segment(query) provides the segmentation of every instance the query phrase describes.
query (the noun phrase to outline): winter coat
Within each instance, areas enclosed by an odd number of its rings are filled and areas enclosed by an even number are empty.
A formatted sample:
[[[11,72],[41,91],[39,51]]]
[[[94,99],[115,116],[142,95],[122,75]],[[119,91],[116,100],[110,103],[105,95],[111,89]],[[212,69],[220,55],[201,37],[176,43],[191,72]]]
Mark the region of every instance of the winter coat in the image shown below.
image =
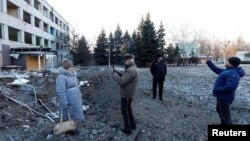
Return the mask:
[[[56,79],[56,89],[58,101],[60,108],[60,112],[63,112],[63,120],[67,120],[68,118],[68,111],[72,120],[82,120],[84,119],[82,103],[82,98],[80,90],[78,85],[78,81],[75,75],[66,70],[62,68],[59,69],[59,74]]]
[[[167,70],[166,66],[165,61],[157,62],[159,61],[154,61],[151,66],[150,69],[150,71],[153,76],[153,81],[160,82],[160,81],[164,81],[165,79],[166,73],[167,75]]]
[[[213,72],[214,72],[219,75],[216,80],[214,85],[213,92],[214,95],[218,100],[227,102],[231,102],[234,100],[235,96],[235,92],[238,86],[240,79],[241,76],[242,78],[245,74],[245,70],[239,67],[231,67],[224,69],[219,68],[214,65],[211,61],[208,61],[207,64]]]
[[[137,68],[135,64],[133,63],[125,67],[125,72],[120,76],[116,73],[114,71],[113,75],[113,79],[120,85],[120,93],[121,97],[130,98],[131,98],[135,95],[137,90],[138,76]]]

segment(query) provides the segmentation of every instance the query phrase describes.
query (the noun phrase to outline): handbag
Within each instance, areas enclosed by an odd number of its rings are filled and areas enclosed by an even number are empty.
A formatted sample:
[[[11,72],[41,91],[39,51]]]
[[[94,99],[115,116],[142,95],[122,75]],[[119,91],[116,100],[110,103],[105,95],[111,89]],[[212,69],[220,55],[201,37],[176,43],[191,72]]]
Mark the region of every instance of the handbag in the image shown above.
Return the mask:
[[[68,121],[64,121],[63,123],[62,118],[63,113],[61,111],[60,119],[60,123],[56,124],[56,126],[54,128],[54,134],[59,134],[63,133],[73,130],[77,129],[76,128],[76,122],[71,119],[70,116],[69,112],[68,111],[68,116],[69,120]]]

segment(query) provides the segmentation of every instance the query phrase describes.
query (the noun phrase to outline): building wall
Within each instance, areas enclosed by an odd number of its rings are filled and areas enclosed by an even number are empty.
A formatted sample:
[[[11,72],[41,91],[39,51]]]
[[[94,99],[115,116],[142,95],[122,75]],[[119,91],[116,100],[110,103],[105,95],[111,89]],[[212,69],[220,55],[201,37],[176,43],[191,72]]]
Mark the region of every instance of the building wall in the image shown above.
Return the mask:
[[[27,67],[26,65],[27,68],[25,69],[30,70],[39,70],[39,63],[38,64],[39,60],[37,54],[36,56],[32,55],[27,55],[26,60]],[[40,62],[41,68],[40,69],[44,69],[45,67],[44,57],[40,57],[40,60],[41,64]]]
[[[26,70],[26,55],[24,54],[20,54],[18,58],[19,59],[16,59],[12,57],[11,58],[11,64],[14,65],[22,66],[22,69],[25,70]]]
[[[18,58],[19,59],[14,59],[12,56],[11,61],[11,63],[14,65],[22,66],[22,69],[27,70],[39,70],[39,63],[38,55],[22,54],[20,54]],[[40,69],[45,69],[45,56],[41,56],[40,59],[40,67],[41,67]]]
[[[2,66],[3,66],[11,65],[10,56],[9,58],[10,54],[10,47],[7,45],[2,45]]]
[[[250,61],[250,51],[237,51],[236,56],[238,57],[243,61]]]
[[[69,23],[55,10],[54,10],[52,6],[44,0],[29,0],[29,4],[24,0],[0,0],[0,48],[3,44],[11,46],[10,48],[40,47],[48,47],[54,50],[58,50],[59,47],[62,47],[63,43],[59,38],[63,38],[65,36],[69,36]],[[8,40],[10,35],[9,30],[11,28],[17,29],[17,41]],[[30,23],[25,22],[24,19],[27,19],[24,17],[24,13],[28,13],[30,16]],[[31,35],[31,43],[30,40],[30,36],[25,39],[25,35]],[[0,59],[0,68],[3,64]],[[15,5],[8,7],[8,4]],[[40,20],[40,22],[37,22],[36,18]],[[35,3],[40,3],[40,6],[39,6]],[[35,26],[39,23],[39,27]],[[24,41],[29,40],[29,43]],[[46,24],[47,28],[43,25]]]

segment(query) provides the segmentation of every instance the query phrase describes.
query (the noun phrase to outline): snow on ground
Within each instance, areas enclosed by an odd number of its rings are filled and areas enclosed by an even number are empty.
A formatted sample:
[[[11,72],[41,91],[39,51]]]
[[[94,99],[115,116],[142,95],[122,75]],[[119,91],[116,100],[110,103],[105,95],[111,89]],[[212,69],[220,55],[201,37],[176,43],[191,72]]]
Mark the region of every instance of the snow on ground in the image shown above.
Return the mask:
[[[132,104],[136,121],[138,128],[132,136],[127,136],[121,133],[120,129],[124,126],[120,110],[120,104],[119,87],[112,79],[112,68],[97,66],[82,67],[77,69],[78,75],[80,81],[88,81],[90,85],[81,88],[83,95],[83,101],[89,104],[89,108],[84,112],[85,116],[85,120],[77,125],[80,132],[77,136],[65,134],[57,135],[53,135],[53,128],[55,124],[46,118],[30,113],[28,109],[23,107],[3,96],[3,94],[8,93],[8,95],[26,103],[27,100],[34,103],[34,97],[24,88],[17,86],[11,86],[6,84],[12,82],[16,79],[4,77],[0,79],[0,141],[5,140],[24,140],[31,141],[35,140],[39,141],[70,140],[76,141],[80,140],[97,141],[119,141],[123,140],[146,141],[162,141],[185,140],[190,141],[207,140],[207,124],[218,124],[220,121],[215,109],[216,100],[212,94],[213,85],[217,76],[205,65],[198,66],[176,67],[168,67],[166,80],[164,86],[163,103],[157,99],[152,100],[152,77],[148,68],[139,68],[139,83],[138,92],[134,99]],[[246,71],[246,76],[242,78],[239,86],[236,92],[236,97],[232,107],[232,116],[234,124],[250,124],[250,101],[249,96],[250,90],[249,86],[250,82],[250,76],[248,73],[250,70],[250,66],[242,66]],[[32,85],[36,87],[38,98],[43,100],[41,101],[55,113],[58,109],[55,99],[55,81],[56,74],[43,76],[31,75],[28,79]],[[49,112],[39,103],[36,107],[30,106],[43,114]],[[117,67],[118,70],[123,70],[123,67]]]

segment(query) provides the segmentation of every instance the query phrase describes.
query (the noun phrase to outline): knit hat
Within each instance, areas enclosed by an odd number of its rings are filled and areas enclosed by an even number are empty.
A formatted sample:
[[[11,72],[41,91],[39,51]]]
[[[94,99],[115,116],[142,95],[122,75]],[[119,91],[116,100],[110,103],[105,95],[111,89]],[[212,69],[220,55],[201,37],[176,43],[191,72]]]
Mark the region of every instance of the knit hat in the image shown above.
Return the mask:
[[[124,60],[133,59],[134,59],[134,55],[130,54],[125,54],[124,56]]]
[[[238,67],[239,66],[241,62],[240,58],[236,57],[232,57],[228,59],[228,62],[235,67]]]
[[[67,69],[72,68],[73,68],[73,63],[70,61],[65,59],[65,60],[62,61],[62,67],[67,70]]]

